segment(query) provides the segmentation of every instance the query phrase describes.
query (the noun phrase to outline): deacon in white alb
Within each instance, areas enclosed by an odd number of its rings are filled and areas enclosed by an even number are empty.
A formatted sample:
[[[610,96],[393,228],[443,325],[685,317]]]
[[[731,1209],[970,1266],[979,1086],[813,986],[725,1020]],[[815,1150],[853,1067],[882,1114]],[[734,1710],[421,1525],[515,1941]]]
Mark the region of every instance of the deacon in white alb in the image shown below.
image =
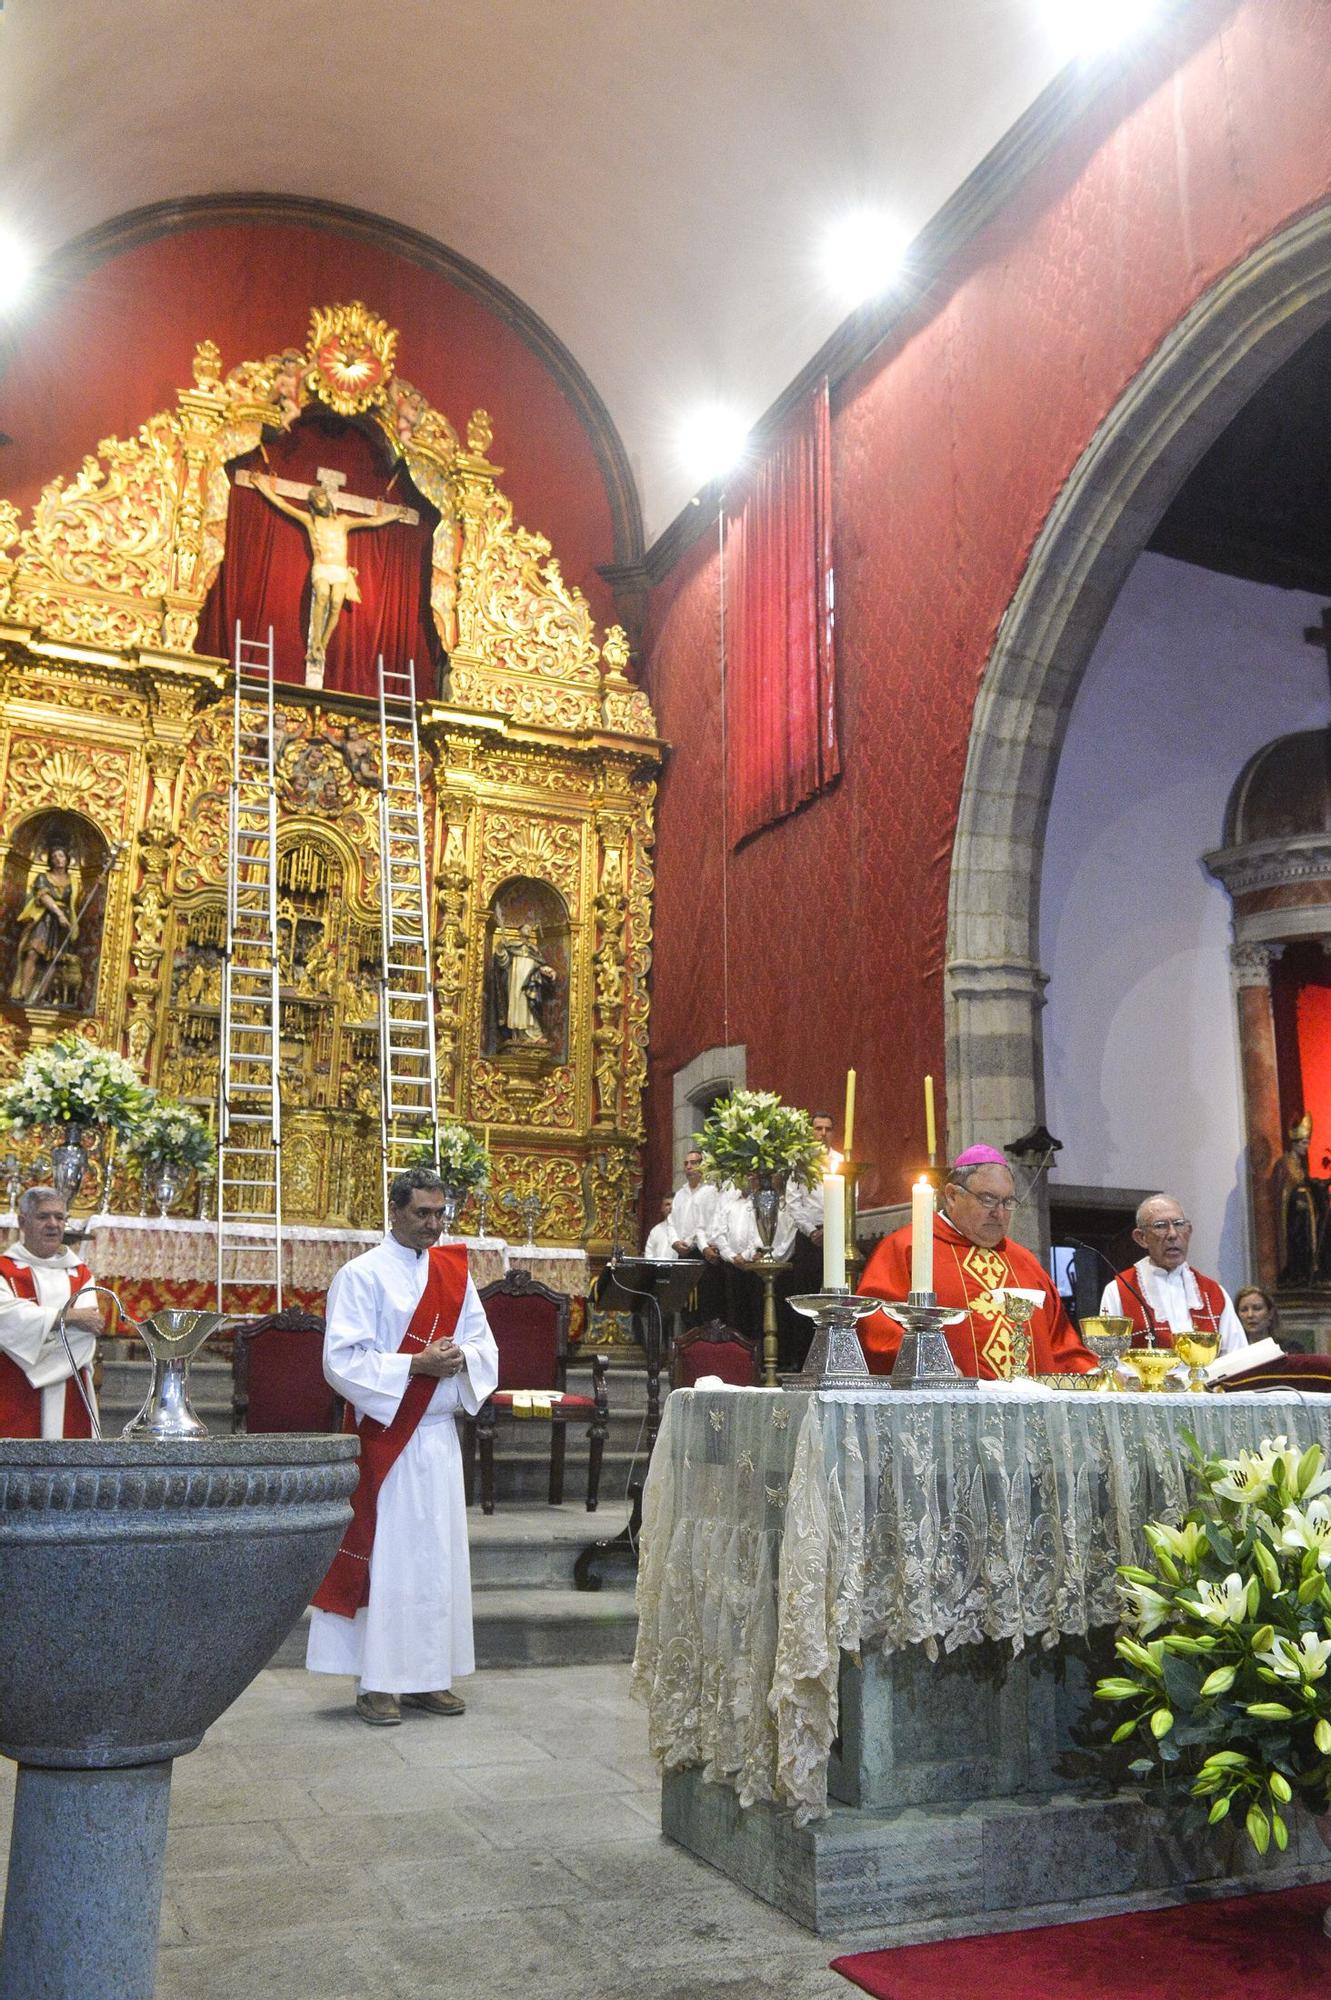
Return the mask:
[[[325,1377],[354,1407],[362,1443],[362,1469],[354,1522],[314,1602],[307,1655],[310,1671],[360,1676],[357,1711],[367,1723],[399,1722],[399,1699],[437,1715],[460,1714],[465,1704],[451,1692],[451,1680],[474,1670],[469,1562],[461,1453],[456,1422],[459,1413],[476,1414],[497,1383],[498,1352],[460,1246],[437,1246],[445,1215],[442,1182],[431,1169],[413,1169],[397,1177],[390,1192],[390,1231],[382,1244],[340,1268],[328,1293],[324,1361]]]
[[[1175,1197],[1161,1192],[1144,1200],[1137,1209],[1134,1239],[1147,1253],[1103,1289],[1101,1314],[1124,1315],[1133,1320],[1134,1346],[1144,1341],[1148,1328],[1159,1344],[1170,1344],[1172,1334],[1198,1328],[1219,1330],[1219,1352],[1228,1353],[1247,1346],[1247,1336],[1227,1292],[1218,1281],[1195,1271],[1188,1260],[1192,1227]]]
[[[64,1198],[52,1187],[28,1188],[18,1202],[19,1241],[0,1255],[0,1436],[37,1438],[91,1437],[91,1423],[64,1346],[54,1331],[60,1310],[74,1302],[65,1319],[69,1342],[87,1397],[93,1401],[91,1368],[102,1323],[90,1271],[63,1242],[68,1210]]]

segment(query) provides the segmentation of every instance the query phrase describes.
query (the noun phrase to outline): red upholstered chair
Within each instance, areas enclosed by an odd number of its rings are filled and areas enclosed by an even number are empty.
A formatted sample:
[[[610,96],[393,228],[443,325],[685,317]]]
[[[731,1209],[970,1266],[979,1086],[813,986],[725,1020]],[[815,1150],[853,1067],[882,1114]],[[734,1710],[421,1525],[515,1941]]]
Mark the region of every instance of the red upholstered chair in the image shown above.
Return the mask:
[[[233,1349],[233,1430],[255,1432],[327,1432],[341,1429],[344,1401],[325,1380],[322,1367],[324,1319],[293,1308],[258,1319],[236,1330]]]
[[[515,1420],[550,1423],[551,1447],[548,1496],[551,1506],[563,1503],[566,1426],[571,1422],[587,1422],[590,1429],[587,1510],[595,1512],[608,1422],[605,1361],[601,1355],[592,1355],[593,1396],[587,1397],[566,1394],[570,1301],[517,1269],[479,1292],[499,1351],[498,1387],[474,1420],[468,1420],[467,1455],[469,1473],[475,1446],[479,1444],[483,1513],[494,1513],[494,1450],[498,1415],[513,1413],[515,1400],[536,1394],[553,1398],[548,1404]]]
[[[720,1320],[714,1320],[677,1335],[671,1344],[671,1388],[692,1387],[701,1376],[714,1375],[726,1382],[742,1386],[756,1386],[760,1380],[760,1342],[725,1326]]]

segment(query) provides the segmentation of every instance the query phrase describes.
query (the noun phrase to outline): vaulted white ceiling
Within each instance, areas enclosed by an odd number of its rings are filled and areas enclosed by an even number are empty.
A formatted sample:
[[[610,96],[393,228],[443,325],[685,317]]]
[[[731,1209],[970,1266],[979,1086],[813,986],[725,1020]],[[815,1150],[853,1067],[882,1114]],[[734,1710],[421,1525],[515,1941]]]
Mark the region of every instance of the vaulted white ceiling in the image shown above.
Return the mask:
[[[675,446],[679,413],[700,397],[722,397],[756,419],[835,328],[847,309],[822,283],[816,248],[828,219],[866,199],[890,206],[912,232],[924,224],[1050,81],[1063,59],[1034,0],[516,0],[0,0],[0,216],[48,251],[125,210],[178,197],[256,191],[319,198],[367,209],[430,235],[501,279],[550,325],[590,375],[620,429],[639,486],[649,541],[689,499],[692,483]]]

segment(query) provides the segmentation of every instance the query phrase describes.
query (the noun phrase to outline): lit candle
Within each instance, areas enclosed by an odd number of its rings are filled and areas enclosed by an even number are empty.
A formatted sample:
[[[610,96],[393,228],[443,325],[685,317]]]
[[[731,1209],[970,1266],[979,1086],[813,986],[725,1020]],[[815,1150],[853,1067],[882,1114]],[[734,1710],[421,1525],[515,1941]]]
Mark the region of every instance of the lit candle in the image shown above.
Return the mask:
[[[853,1160],[854,1122],[855,1113],[856,1073],[854,1069],[849,1069],[847,1073],[843,1138],[845,1157]]]
[[[924,1080],[927,1151],[931,1166],[935,1163],[937,1154],[937,1140],[933,1078],[931,1074],[926,1074]]]
[[[912,1215],[912,1260],[911,1289],[913,1293],[931,1293],[933,1289],[933,1227],[934,1207],[933,1190],[929,1182],[922,1178],[913,1185],[911,1205]]]
[[[491,1126],[487,1124],[484,1129],[484,1138],[483,1143],[485,1152],[488,1156],[490,1152],[491,1134]]]
[[[823,1292],[845,1288],[846,1283],[845,1220],[845,1183],[840,1174],[834,1171],[823,1175]]]

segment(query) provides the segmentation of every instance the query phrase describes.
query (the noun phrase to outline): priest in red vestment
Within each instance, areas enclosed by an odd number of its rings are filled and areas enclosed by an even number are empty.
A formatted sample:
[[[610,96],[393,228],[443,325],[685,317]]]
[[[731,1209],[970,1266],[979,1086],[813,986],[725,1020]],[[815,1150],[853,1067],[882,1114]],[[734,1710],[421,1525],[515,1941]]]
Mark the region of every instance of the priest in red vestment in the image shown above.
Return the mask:
[[[1094,1356],[1083,1346],[1062,1305],[1050,1275],[1030,1251],[1007,1238],[1006,1231],[1015,1200],[1015,1183],[1004,1156],[993,1147],[975,1146],[960,1155],[949,1171],[933,1226],[934,1284],[939,1306],[965,1311],[965,1319],[945,1328],[945,1338],[962,1375],[1003,1380],[1010,1372],[1013,1330],[995,1293],[1007,1288],[1039,1291],[1044,1297],[1029,1321],[1033,1373],[1088,1372],[1098,1367]],[[908,1225],[887,1236],[869,1257],[859,1291],[894,1303],[905,1301],[910,1292],[911,1231]],[[886,1312],[859,1321],[857,1329],[872,1373],[889,1375],[897,1355],[903,1327]]]

